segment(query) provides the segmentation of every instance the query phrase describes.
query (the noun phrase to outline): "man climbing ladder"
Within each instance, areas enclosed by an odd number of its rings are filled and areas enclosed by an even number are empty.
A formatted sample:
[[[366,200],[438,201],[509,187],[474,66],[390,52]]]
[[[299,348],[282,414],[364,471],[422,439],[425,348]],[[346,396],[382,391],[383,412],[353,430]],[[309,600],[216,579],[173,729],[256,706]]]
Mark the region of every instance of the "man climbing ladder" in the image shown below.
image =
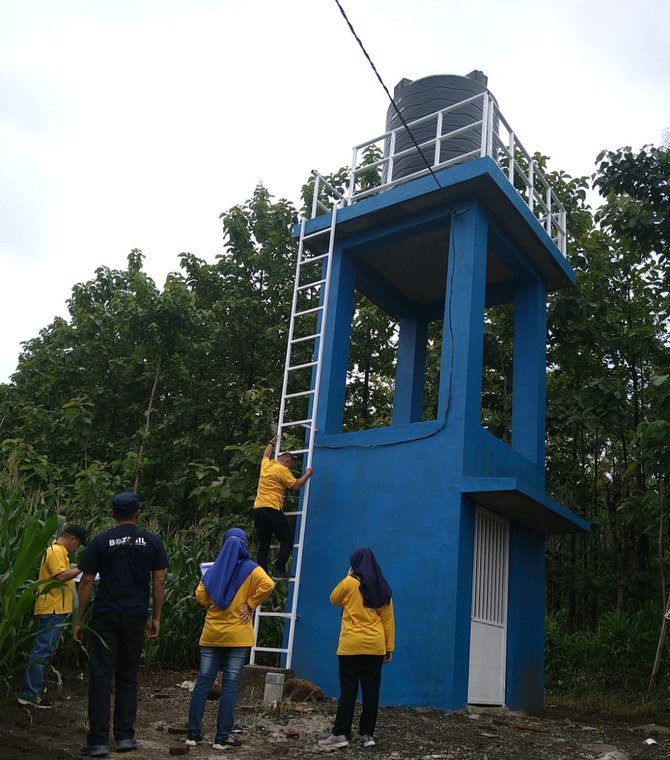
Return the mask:
[[[257,563],[266,571],[271,540],[273,535],[278,539],[280,545],[272,577],[276,580],[289,580],[291,576],[287,569],[287,564],[293,545],[293,531],[282,509],[286,490],[299,491],[313,473],[312,467],[307,467],[304,474],[296,479],[289,469],[294,465],[294,457],[289,452],[281,453],[277,459],[272,459],[273,449],[277,439],[276,435],[266,446],[261,460],[260,473],[253,513],[255,530],[258,543]]]

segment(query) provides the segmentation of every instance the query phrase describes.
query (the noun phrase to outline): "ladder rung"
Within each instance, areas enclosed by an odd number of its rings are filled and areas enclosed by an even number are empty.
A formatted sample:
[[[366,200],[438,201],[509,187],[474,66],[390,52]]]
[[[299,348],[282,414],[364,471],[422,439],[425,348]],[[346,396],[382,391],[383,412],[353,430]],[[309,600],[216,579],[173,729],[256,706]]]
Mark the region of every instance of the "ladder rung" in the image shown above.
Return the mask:
[[[325,229],[319,230],[315,232],[311,233],[304,234],[302,239],[305,240],[322,236],[328,233],[328,229],[326,227]]]
[[[302,448],[304,449],[292,449],[290,453],[294,455],[302,454],[306,453],[310,450],[306,448]]]
[[[327,281],[324,279],[320,279],[320,280],[305,284],[297,287],[297,290],[299,291],[308,290],[306,289],[317,287],[325,283]]]
[[[292,614],[293,613],[287,612],[266,612],[262,610],[257,612],[259,617],[269,617],[290,619]]]
[[[278,426],[280,428],[299,426],[307,428],[311,426],[312,420],[311,418],[307,418],[309,419],[298,420],[280,423]]]
[[[304,258],[299,261],[298,264],[300,266],[307,263],[311,263],[325,258],[330,254],[326,253],[321,254],[308,258]]]
[[[284,653],[288,653],[288,649],[286,648],[261,647],[254,647],[254,651],[258,652],[259,651],[267,652]]]
[[[316,333],[298,338],[291,339],[291,344],[295,344],[315,339],[321,337],[321,333]]]
[[[297,317],[306,315],[318,312],[324,308],[321,304],[319,306],[304,310],[296,312],[295,311],[294,318]]]
[[[312,390],[287,394],[285,395],[285,399],[287,399],[301,397],[313,394],[315,392],[313,388]]]
[[[287,371],[292,371],[306,368],[311,367],[316,365],[318,363],[315,361],[311,361],[313,362],[310,362],[298,365],[294,365],[287,368]]]
[[[301,511],[293,511],[289,512],[285,512],[283,513],[287,516],[296,516],[301,515],[304,513]]]

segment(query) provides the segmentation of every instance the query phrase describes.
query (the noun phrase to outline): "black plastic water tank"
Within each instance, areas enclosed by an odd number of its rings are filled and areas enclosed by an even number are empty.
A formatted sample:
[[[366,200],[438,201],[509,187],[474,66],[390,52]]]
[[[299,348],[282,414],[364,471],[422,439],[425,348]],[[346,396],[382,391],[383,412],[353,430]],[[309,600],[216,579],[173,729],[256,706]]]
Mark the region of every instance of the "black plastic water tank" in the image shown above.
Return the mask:
[[[451,75],[433,75],[416,80],[402,79],[394,88],[394,100],[406,123],[410,122],[487,91],[487,78],[481,71],[474,71],[465,76]],[[441,163],[481,147],[481,130],[479,126],[462,134],[449,139],[441,144],[439,158]],[[443,115],[442,135],[482,119],[483,99],[477,99],[468,105]],[[393,179],[401,178],[426,169],[426,164],[416,149],[403,157],[393,160]],[[436,136],[436,118],[411,129],[416,142],[420,144]],[[414,146],[412,139],[402,128],[396,135],[394,154]],[[387,111],[386,132],[402,127],[402,122],[392,104]],[[422,148],[423,155],[432,167],[434,162],[435,147]],[[388,156],[390,148],[390,138],[386,139],[383,155]],[[385,166],[383,182],[387,181],[388,170]]]

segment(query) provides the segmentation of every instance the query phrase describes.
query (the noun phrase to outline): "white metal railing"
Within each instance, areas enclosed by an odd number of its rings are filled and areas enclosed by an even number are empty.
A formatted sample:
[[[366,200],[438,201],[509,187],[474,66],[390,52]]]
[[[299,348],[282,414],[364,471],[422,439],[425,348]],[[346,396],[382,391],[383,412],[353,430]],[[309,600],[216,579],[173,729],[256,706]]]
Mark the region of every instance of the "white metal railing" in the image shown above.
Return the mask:
[[[313,193],[310,219],[316,217],[319,211],[322,213],[331,213],[334,206],[340,201],[343,206],[348,203],[347,197],[343,194],[314,169],[311,173],[314,177],[313,186]],[[321,186],[323,186],[331,197],[330,204],[324,203],[321,199]]]
[[[399,137],[407,144],[407,129],[402,126],[377,136],[354,147],[346,192],[342,194],[315,173],[312,217],[328,209],[319,198],[321,182],[326,185],[329,194],[349,205],[369,196],[437,170],[472,159],[489,156],[500,166],[513,186],[533,213],[562,254],[566,256],[566,211],[536,162],[518,139],[490,93],[485,92],[473,96],[421,118],[408,123],[410,132],[434,124],[433,136],[418,143],[429,165],[402,176],[397,176],[397,161],[418,153],[415,144],[396,150]],[[382,184],[361,191],[356,189],[360,176],[374,168],[382,172]],[[469,123],[442,134],[444,122],[451,117],[468,118]],[[364,164],[364,153],[375,146],[383,157]],[[470,143],[465,150],[454,140],[467,137]],[[472,120],[473,108],[479,117]]]

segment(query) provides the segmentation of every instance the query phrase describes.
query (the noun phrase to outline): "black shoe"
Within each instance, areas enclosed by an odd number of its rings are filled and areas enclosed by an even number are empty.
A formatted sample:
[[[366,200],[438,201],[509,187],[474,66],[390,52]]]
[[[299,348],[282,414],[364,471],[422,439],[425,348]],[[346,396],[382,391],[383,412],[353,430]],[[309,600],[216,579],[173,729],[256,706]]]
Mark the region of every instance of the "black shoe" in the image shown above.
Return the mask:
[[[187,734],[187,738],[184,743],[191,746],[196,746],[202,743],[203,739],[202,735],[189,733]]]
[[[231,734],[237,734],[242,733],[243,730],[241,725],[237,723],[234,723],[231,729]]]
[[[136,750],[138,746],[137,741],[133,738],[128,738],[124,739],[121,739],[116,742],[116,752],[120,753],[125,752]]]
[[[224,750],[230,748],[237,748],[243,745],[243,743],[238,737],[231,734],[224,740],[216,741],[212,744],[212,748],[216,750]]]
[[[80,755],[88,756],[93,758],[100,757],[106,757],[109,751],[107,745],[90,745],[86,744],[81,747],[80,751]]]
[[[295,578],[288,571],[284,570],[275,570],[271,577],[276,581],[287,580],[292,580]]]

